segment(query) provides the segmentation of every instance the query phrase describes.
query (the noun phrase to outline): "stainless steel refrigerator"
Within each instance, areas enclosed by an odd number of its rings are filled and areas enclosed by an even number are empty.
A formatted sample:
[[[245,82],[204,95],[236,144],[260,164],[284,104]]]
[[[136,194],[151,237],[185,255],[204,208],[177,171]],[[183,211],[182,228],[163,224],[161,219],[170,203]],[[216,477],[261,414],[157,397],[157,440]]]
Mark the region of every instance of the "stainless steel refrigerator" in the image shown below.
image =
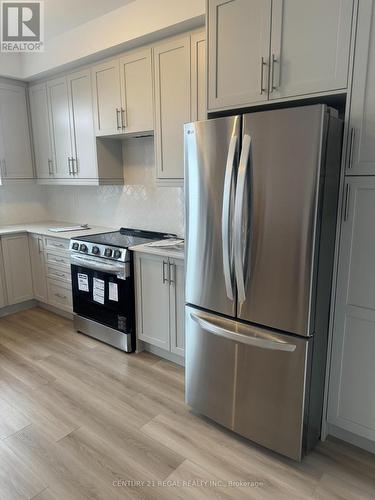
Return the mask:
[[[186,282],[186,402],[196,411],[244,436],[277,452],[298,460],[315,444],[320,435],[334,247],[342,134],[342,123],[333,109],[321,104],[265,111],[185,124]]]

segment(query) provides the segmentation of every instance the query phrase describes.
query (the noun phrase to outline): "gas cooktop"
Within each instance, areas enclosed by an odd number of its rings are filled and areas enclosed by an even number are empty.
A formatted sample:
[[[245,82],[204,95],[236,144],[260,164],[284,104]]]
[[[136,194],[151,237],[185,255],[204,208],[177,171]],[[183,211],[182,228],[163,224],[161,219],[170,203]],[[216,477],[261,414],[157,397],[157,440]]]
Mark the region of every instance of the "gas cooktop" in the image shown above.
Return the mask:
[[[160,240],[169,238],[173,238],[177,235],[157,232],[126,228],[121,228],[119,231],[83,236],[76,239],[72,239],[70,243],[70,248],[72,251],[86,254],[93,256],[123,261],[125,260],[126,251],[129,247],[150,242],[151,241]]]

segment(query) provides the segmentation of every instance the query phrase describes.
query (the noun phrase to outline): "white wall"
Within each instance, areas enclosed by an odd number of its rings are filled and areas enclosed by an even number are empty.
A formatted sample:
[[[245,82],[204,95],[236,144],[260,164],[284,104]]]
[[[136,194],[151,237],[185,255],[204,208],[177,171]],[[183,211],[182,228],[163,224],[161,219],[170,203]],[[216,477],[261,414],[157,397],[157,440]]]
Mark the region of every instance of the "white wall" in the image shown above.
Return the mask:
[[[0,76],[18,79],[22,79],[21,62],[21,55],[18,53],[4,53],[0,52]]]
[[[35,222],[49,219],[46,191],[42,186],[38,186],[34,184],[17,185],[8,185],[0,186],[0,225],[15,224],[25,222]]]
[[[154,149],[153,138],[129,139],[123,142],[125,186],[79,187],[47,187],[47,208],[50,219],[117,227],[129,227],[175,233],[182,236],[184,232],[184,203],[183,188],[157,187],[155,181]]]
[[[40,76],[58,67],[66,69],[71,65],[91,61],[94,55],[103,57],[115,49],[121,50],[165,36],[174,29],[188,29],[203,24],[205,9],[205,0],[135,0],[121,7],[54,37],[46,41],[44,53],[22,54],[22,74],[25,79],[31,79]]]

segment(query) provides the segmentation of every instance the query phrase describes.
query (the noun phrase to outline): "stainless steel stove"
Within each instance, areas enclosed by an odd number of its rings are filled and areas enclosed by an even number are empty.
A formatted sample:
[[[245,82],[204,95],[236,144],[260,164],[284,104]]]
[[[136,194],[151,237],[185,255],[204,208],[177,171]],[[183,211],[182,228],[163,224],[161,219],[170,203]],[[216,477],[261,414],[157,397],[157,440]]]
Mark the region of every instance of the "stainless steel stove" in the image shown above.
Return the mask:
[[[129,247],[157,240],[175,237],[175,235],[134,229],[122,228],[117,231],[81,237],[70,241],[74,323],[77,331],[93,337],[128,352],[135,351],[135,316],[134,293],[133,258]]]

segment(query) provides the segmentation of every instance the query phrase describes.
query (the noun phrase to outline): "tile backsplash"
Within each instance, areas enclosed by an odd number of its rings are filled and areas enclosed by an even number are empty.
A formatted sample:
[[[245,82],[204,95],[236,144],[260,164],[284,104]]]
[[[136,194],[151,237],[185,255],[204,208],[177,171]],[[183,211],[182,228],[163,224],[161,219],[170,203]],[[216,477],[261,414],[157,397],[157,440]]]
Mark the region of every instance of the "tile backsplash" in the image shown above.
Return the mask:
[[[184,201],[183,188],[159,187],[155,184],[154,146],[152,137],[145,138],[134,138],[123,141],[124,172],[125,186],[78,187],[62,186],[47,187],[47,207],[50,219],[119,227],[131,227],[159,231],[172,232],[182,236],[184,232]]]
[[[15,224],[25,222],[35,222],[45,220],[49,218],[46,189],[42,186],[34,184],[7,184],[0,187],[0,225],[4,225]]]

